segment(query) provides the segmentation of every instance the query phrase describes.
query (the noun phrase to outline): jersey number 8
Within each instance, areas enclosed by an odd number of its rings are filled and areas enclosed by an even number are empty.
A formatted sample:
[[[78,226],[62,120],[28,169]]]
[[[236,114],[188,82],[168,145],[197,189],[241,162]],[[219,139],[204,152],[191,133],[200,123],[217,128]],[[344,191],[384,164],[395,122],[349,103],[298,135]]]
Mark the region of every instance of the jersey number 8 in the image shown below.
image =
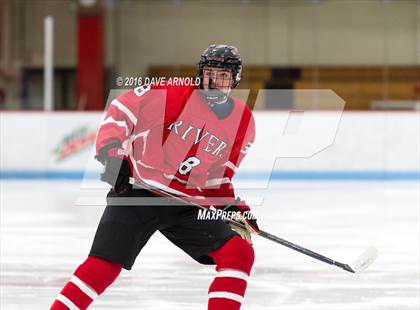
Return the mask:
[[[178,172],[183,175],[185,175],[190,172],[192,168],[199,165],[200,163],[200,159],[194,156],[191,156],[184,161],[179,164],[179,167]]]

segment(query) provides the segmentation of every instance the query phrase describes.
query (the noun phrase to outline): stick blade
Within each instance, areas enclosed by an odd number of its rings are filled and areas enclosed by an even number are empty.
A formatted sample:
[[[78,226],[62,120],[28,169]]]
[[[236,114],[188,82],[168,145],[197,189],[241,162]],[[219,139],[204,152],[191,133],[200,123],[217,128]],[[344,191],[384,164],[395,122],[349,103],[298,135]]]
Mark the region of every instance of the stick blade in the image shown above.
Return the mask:
[[[351,264],[349,264],[349,266],[354,273],[358,273],[363,271],[366,269],[375,261],[379,254],[377,249],[374,247],[369,247],[362,253],[358,259]]]

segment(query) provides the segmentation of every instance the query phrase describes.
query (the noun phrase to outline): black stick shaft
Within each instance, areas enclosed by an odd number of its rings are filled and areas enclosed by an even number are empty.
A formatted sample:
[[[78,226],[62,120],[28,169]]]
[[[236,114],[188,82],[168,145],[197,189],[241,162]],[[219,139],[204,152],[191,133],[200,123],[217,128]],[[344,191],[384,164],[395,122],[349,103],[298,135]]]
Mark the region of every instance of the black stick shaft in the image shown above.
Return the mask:
[[[271,234],[267,232],[260,230],[258,235],[264,238],[274,242],[282,245],[296,251],[313,258],[325,263],[336,266],[350,272],[354,273],[353,269],[347,264],[341,263],[325,256],[313,251],[293,243],[277,236]]]

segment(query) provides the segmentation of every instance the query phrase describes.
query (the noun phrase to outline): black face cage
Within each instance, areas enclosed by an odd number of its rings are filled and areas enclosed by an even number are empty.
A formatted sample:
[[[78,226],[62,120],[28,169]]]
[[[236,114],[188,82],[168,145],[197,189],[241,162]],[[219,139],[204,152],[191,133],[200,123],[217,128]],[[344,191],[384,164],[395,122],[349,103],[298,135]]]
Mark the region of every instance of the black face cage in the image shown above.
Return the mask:
[[[210,67],[227,69],[231,69],[233,81],[232,88],[233,89],[238,85],[241,79],[242,66],[240,60],[235,59],[219,60],[210,60],[203,56],[202,55],[201,59],[197,65],[198,76],[200,79],[200,88],[203,89],[203,77],[204,79],[203,73],[204,67]]]

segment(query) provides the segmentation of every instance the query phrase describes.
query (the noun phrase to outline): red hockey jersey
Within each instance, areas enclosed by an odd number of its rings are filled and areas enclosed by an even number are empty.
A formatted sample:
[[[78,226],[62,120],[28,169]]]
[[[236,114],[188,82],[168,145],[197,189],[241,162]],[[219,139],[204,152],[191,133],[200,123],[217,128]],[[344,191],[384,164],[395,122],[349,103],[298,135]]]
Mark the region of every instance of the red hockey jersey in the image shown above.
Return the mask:
[[[114,142],[120,142],[121,148],[112,156],[121,156],[129,160],[134,178],[150,185],[167,191],[176,195],[200,201],[202,205],[212,205],[216,208],[234,201],[235,194],[231,181],[237,169],[254,140],[255,134],[255,125],[251,112],[242,101],[233,98],[233,111],[225,118],[220,120],[200,94],[200,90],[190,86],[141,86],[123,94],[111,102],[106,115],[99,129],[96,142],[97,156],[101,149]]]

